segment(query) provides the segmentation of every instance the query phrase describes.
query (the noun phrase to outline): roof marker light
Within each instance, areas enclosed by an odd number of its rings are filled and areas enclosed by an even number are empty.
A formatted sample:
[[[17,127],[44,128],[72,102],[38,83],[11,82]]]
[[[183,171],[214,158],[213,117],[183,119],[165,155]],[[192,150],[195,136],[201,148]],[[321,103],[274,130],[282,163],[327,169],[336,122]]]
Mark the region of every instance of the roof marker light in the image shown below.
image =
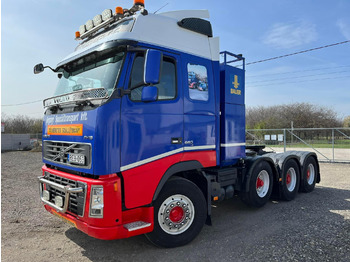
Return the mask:
[[[111,9],[107,9],[102,12],[102,17],[103,21],[106,21],[112,17],[112,11]]]
[[[139,5],[144,6],[144,0],[134,0],[134,5]]]
[[[122,15],[123,13],[123,8],[119,6],[117,8],[116,6],[115,13],[118,15]]]
[[[93,22],[94,26],[96,26],[102,23],[102,16],[101,15],[97,15],[93,18]]]
[[[79,28],[80,35],[84,34],[87,30],[86,29],[85,25],[81,25]]]
[[[92,29],[94,27],[93,22],[92,20],[88,20],[85,25],[86,26],[86,30],[88,31]]]
[[[80,38],[80,32],[78,31],[75,32],[75,37],[78,38]]]

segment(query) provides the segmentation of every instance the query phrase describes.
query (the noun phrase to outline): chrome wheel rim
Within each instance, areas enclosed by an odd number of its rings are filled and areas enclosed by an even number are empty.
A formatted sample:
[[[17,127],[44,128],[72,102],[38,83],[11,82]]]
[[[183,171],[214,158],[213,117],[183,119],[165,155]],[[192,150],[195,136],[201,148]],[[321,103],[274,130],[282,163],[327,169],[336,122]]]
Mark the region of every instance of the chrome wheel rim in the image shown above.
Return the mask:
[[[256,190],[259,197],[262,198],[266,196],[268,192],[270,182],[269,177],[269,175],[267,171],[266,170],[262,170],[258,175],[256,182]]]
[[[307,177],[307,183],[310,185],[312,185],[314,181],[315,177],[315,169],[313,164],[309,164],[307,168],[306,179]]]
[[[167,233],[173,235],[177,235],[182,233],[186,231],[191,225],[194,219],[195,213],[194,205],[191,200],[187,197],[181,194],[177,194],[169,197],[162,203],[159,209],[158,214],[158,221],[161,228]]]
[[[296,178],[296,173],[295,169],[291,167],[291,168],[288,169],[286,176],[286,186],[288,191],[291,192],[295,189],[296,185],[297,177]]]

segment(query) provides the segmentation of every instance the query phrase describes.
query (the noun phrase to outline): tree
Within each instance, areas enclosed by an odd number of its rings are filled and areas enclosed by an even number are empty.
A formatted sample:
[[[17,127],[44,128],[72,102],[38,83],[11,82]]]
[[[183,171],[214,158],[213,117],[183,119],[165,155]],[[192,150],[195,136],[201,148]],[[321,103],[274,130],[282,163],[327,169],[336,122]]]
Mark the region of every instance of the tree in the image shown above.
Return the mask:
[[[350,115],[346,117],[345,117],[343,121],[343,127],[350,127]]]
[[[323,128],[338,127],[342,126],[342,122],[339,119],[336,112],[329,108],[308,103],[292,103],[294,104],[289,104],[270,106],[266,106],[248,107],[246,111],[246,124],[248,129],[259,129],[263,128],[268,129],[273,129],[290,128],[293,120],[293,128]]]
[[[5,115],[7,114],[2,114],[1,119],[2,122],[5,123],[5,133],[23,134],[26,133],[41,133],[42,131],[42,126],[43,122],[41,118],[33,118],[26,116],[22,115],[10,116]]]

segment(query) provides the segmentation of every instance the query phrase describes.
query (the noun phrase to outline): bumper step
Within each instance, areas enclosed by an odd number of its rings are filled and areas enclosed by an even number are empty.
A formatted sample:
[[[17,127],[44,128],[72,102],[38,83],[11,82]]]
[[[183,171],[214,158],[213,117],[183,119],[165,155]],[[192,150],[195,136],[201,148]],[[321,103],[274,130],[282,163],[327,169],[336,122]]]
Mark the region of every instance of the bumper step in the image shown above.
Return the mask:
[[[129,232],[132,231],[133,231],[149,227],[151,226],[151,223],[146,222],[142,221],[134,221],[136,222],[132,222],[124,225],[124,226]]]

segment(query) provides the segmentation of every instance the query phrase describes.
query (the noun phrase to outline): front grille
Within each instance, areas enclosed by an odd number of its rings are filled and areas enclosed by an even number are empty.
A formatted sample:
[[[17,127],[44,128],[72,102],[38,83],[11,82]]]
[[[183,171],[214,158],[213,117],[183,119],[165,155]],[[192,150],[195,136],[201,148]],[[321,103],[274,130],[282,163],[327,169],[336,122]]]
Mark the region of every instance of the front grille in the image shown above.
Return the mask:
[[[69,185],[71,188],[75,188],[80,187],[84,189],[82,193],[71,193],[70,196],[69,201],[68,208],[67,210],[72,213],[81,216],[83,216],[84,212],[84,210],[87,187],[86,183],[81,182],[54,175],[50,173],[46,172],[45,173],[45,179],[56,183],[65,186]],[[46,185],[46,190],[49,191],[50,197],[50,202],[54,203],[54,200],[56,196],[60,196],[65,200],[65,193],[48,185]]]
[[[44,159],[53,162],[69,166],[84,168],[91,168],[91,144],[79,143],[68,142],[54,141],[44,141],[43,151],[43,155]],[[81,164],[73,163],[69,162],[68,157],[69,154],[80,154],[84,155],[85,160],[85,164]]]

